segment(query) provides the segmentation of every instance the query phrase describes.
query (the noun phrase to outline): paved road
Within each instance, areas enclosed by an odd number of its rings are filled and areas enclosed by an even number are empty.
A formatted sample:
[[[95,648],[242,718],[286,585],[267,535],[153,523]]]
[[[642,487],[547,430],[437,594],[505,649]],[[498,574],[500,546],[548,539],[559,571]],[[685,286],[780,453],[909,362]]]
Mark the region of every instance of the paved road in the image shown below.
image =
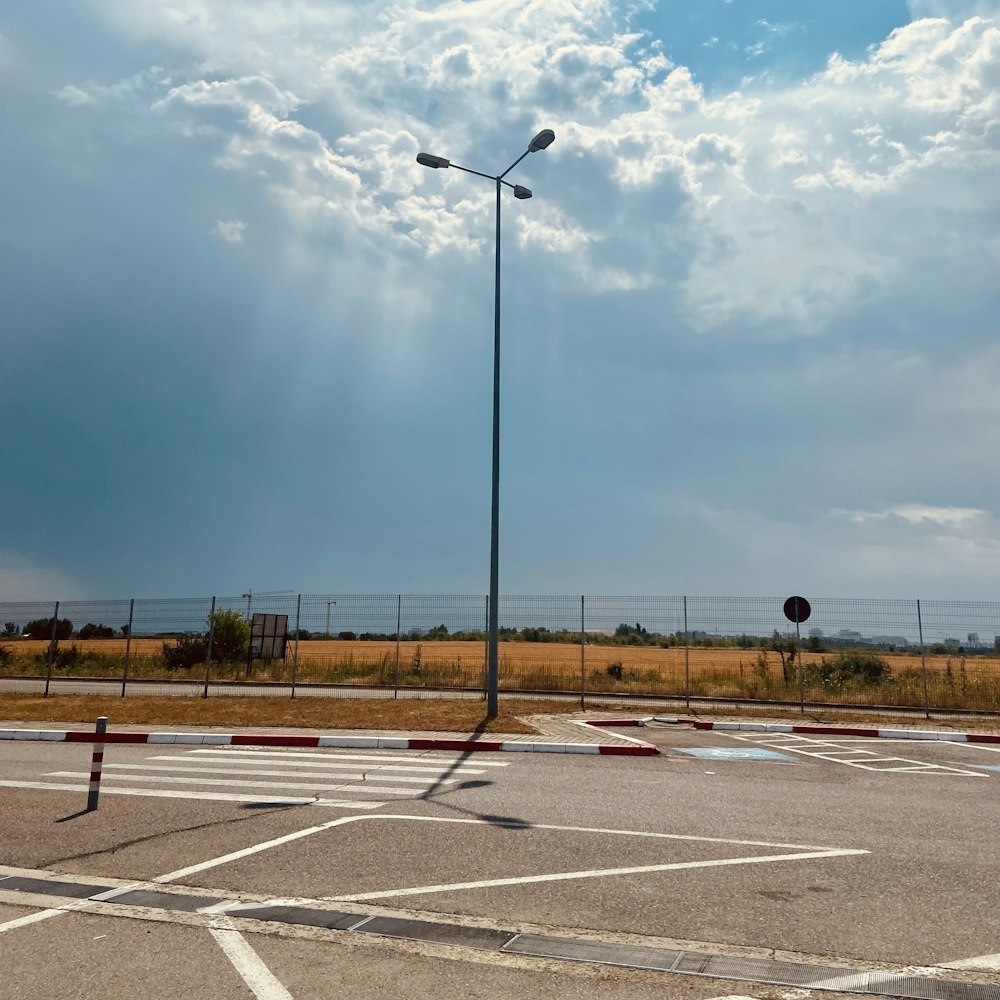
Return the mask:
[[[356,921],[386,915],[442,921],[480,931],[553,935],[617,945],[682,946],[720,954],[790,953],[800,961],[848,966],[1000,966],[999,871],[1000,754],[983,746],[719,733],[648,727],[643,734],[664,750],[657,758],[471,755],[419,752],[109,746],[100,810],[82,815],[90,748],[63,744],[0,744],[0,876],[81,879],[113,892],[153,886],[198,897],[184,913],[143,903],[65,902],[79,909],[18,924],[20,918],[53,911],[53,898],[0,886],[0,964],[6,997],[131,996],[176,989],[216,997],[382,996],[405,991],[415,996],[778,996],[763,986],[609,968],[465,947],[460,943],[392,940],[374,934],[275,924],[226,925],[226,918],[197,915],[194,904],[295,904],[347,913]]]

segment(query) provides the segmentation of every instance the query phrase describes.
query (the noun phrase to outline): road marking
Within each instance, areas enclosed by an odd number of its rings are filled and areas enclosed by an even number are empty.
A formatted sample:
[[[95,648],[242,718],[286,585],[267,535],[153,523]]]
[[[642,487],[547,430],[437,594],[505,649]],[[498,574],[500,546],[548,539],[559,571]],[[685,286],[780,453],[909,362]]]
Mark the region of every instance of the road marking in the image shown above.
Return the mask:
[[[303,797],[248,795],[235,793],[187,791],[164,789],[102,787],[102,794],[108,794],[236,802],[259,803],[264,802],[279,805],[295,805],[370,809],[384,807],[387,802],[341,800],[327,799],[315,796]],[[6,787],[69,791],[89,791],[89,784],[68,784],[52,782],[41,782],[1,780],[0,787]]]
[[[952,766],[923,762],[908,758],[882,756],[882,751],[859,748],[845,750],[840,741],[815,739],[798,734],[741,735],[731,734],[731,738],[746,742],[761,744],[782,750],[874,772],[954,775],[980,777],[988,777],[982,773]],[[840,756],[848,751],[854,759],[850,759]],[[871,766],[876,765],[890,764],[896,766]]]
[[[0,933],[1,933],[44,920],[64,912],[62,909],[46,909],[13,919],[4,923],[0,924]]]
[[[945,963],[939,963],[939,967],[951,969],[977,971],[1000,972],[1000,954],[993,954]]]
[[[367,816],[344,817],[298,831],[234,852],[171,872],[151,880],[157,883],[172,882],[184,877],[244,858],[263,851],[363,818]]]
[[[231,927],[211,927],[210,932],[228,959],[251,991],[258,1000],[293,1000],[291,995],[269,969],[237,930]]]
[[[249,788],[267,788],[300,790],[304,793],[312,789],[316,792],[347,791],[365,794],[382,794],[385,789],[378,787],[367,789],[361,786],[352,784],[325,785],[320,783],[255,781],[236,781],[224,778],[207,778],[164,775],[142,775],[109,773],[102,776],[106,780],[134,780],[139,777],[148,782],[153,782],[185,784],[238,786]],[[50,772],[45,777],[89,778],[89,772]],[[413,795],[417,790],[402,790],[402,794]]]
[[[862,850],[836,850],[740,858],[721,859],[596,870],[588,870],[550,874],[414,887],[388,891],[382,891],[324,897],[332,901],[350,902],[435,893],[516,885],[620,876],[679,870],[745,865],[859,855],[869,853]]]
[[[115,770],[168,772],[174,774],[224,774],[227,778],[207,783],[232,785],[255,784],[235,779],[244,775],[257,776],[289,777],[288,771],[254,770],[202,767],[179,767],[151,765],[104,764],[104,777],[133,777],[137,779],[144,776],[140,774],[117,774],[109,773],[109,769]],[[414,796],[421,792],[421,788],[394,788],[383,786],[365,788],[369,781],[384,781],[393,779],[385,777],[376,777],[368,779],[363,775],[357,775],[362,784],[345,784],[336,787],[367,793]],[[343,780],[353,776],[338,774],[296,774],[291,776],[314,779],[318,782],[333,779]],[[318,787],[315,783],[303,781],[296,783],[290,783],[288,787]],[[48,772],[45,776],[63,775],[76,772]],[[165,780],[149,777],[149,780]]]
[[[439,778],[436,774],[478,774],[484,772],[474,771],[451,772],[447,771],[435,772],[427,777],[417,777],[408,775],[386,774],[372,774],[366,770],[363,776],[367,781],[389,781],[419,784],[450,784],[458,782],[458,778]],[[287,761],[262,761],[263,764],[271,764],[276,767],[280,764],[285,767],[312,768],[327,768],[332,765],[308,761],[297,762]],[[188,758],[183,756],[159,755],[146,758],[146,760],[187,762]],[[238,768],[226,769],[228,773],[243,773]],[[130,765],[134,767],[142,767],[147,765]],[[408,771],[417,770],[410,768],[404,768]],[[255,773],[248,769],[245,773]],[[239,761],[235,763],[244,763]]]
[[[324,753],[311,753],[299,751],[285,751],[215,748],[200,748],[188,752],[194,754],[234,758],[272,758],[317,759],[325,762],[328,767],[338,760],[369,761],[373,769],[391,769],[411,772],[444,773],[454,770],[460,770],[465,773],[484,774],[484,767],[510,767],[509,762],[476,761],[474,767],[461,763],[465,758],[457,757],[453,759],[431,758],[421,758],[344,754],[332,752]],[[429,762],[439,766],[427,766]],[[402,765],[422,765],[418,766],[395,766]]]

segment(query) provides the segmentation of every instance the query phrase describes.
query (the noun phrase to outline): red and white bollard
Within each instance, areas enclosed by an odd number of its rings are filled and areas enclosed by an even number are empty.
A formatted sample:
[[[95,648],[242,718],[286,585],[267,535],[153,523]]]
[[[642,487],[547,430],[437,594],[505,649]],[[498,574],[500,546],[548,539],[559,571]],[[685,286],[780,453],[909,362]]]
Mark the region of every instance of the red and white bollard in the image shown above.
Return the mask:
[[[87,811],[93,811],[97,809],[98,803],[105,745],[104,741],[95,738],[93,751],[87,807]],[[97,719],[95,737],[103,737],[106,732],[108,721],[107,717],[102,716]]]

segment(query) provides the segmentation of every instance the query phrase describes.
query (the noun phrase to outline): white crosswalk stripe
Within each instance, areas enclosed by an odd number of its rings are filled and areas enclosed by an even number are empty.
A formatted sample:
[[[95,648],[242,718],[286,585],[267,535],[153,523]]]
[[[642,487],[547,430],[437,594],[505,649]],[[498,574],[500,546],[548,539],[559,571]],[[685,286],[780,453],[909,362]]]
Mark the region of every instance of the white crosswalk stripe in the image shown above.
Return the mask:
[[[490,774],[486,767],[468,766],[467,757],[400,757],[389,754],[346,754],[333,749],[316,753],[301,751],[260,751],[250,748],[205,750],[200,748],[177,754],[156,754],[145,757],[142,763],[105,762],[101,792],[110,794],[290,805],[312,805],[370,811],[386,806],[388,799],[417,799],[432,793],[459,791],[467,780],[471,786],[490,783],[476,777]],[[60,770],[43,773],[37,781],[0,781],[0,786],[68,791],[87,791],[89,772]],[[507,767],[510,763],[490,761],[483,764]]]

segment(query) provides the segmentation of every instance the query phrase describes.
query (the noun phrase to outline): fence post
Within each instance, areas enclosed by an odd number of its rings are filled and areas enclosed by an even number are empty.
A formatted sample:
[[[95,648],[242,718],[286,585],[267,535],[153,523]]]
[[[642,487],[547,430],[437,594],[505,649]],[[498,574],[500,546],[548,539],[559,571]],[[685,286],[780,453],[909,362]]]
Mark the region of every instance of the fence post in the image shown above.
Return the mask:
[[[925,719],[930,720],[928,678],[925,648],[922,629],[922,618],[920,601],[918,598],[916,602],[918,623],[918,629],[921,653],[922,670],[923,678],[925,701]]]
[[[105,745],[104,740],[94,739],[87,807],[87,812],[97,810],[99,795]],[[108,719],[104,715],[96,720],[95,737],[103,737],[106,732]]]
[[[686,707],[690,711],[690,686],[689,653],[688,616],[687,599],[686,594],[683,598],[684,639],[685,692]]]
[[[47,657],[47,665],[46,680],[44,692],[44,697],[48,697],[51,679],[52,663],[57,639],[58,617],[60,602],[56,601],[53,619],[53,625]]]
[[[216,599],[214,595],[211,600],[211,607],[209,619],[209,631],[207,645],[205,665],[205,676],[203,694],[203,698],[207,699],[208,693],[210,669],[212,660],[212,648],[214,635],[215,615]]]
[[[299,644],[299,639],[301,608],[301,593],[297,597],[296,623],[295,642],[293,656],[292,678],[291,689],[291,699],[295,698]]]
[[[586,643],[585,620],[585,597],[581,594],[580,603],[580,609],[581,613],[580,620],[580,704],[581,710],[585,710],[585,647]]]
[[[395,661],[394,692],[394,699],[398,699],[399,687],[400,652],[401,636],[401,594],[397,594],[397,619],[396,638]]]
[[[130,600],[130,607],[129,618],[127,627],[125,655],[122,685],[121,697],[125,698],[130,662],[130,649],[132,634],[134,607],[134,598]]]
[[[489,680],[488,676],[489,668],[489,594],[486,597],[486,607],[485,632],[486,637],[484,643],[484,666],[483,689],[483,697],[484,701],[488,701],[488,688]]]

